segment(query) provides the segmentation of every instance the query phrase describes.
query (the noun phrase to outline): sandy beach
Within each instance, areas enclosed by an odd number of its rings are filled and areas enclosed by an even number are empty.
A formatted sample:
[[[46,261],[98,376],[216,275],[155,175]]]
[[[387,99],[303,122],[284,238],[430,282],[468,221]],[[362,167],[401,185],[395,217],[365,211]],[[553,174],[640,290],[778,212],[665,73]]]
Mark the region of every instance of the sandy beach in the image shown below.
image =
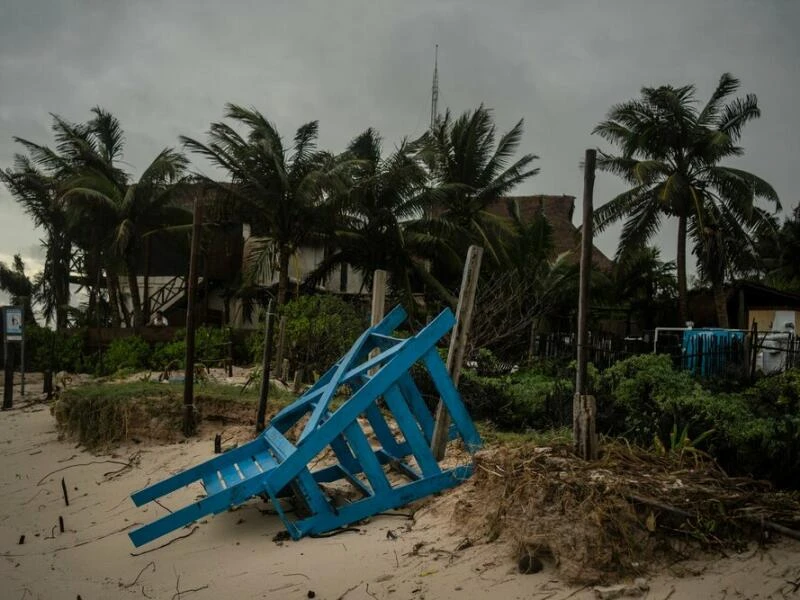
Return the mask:
[[[137,550],[125,534],[130,528],[154,518],[153,510],[167,511],[202,493],[201,488],[184,490],[154,509],[136,508],[129,499],[130,492],[212,456],[212,430],[188,442],[168,445],[129,444],[108,455],[93,455],[58,437],[54,420],[45,404],[18,402],[18,408],[0,414],[0,573],[3,599],[81,598],[85,600],[111,598],[204,599],[243,598],[366,600],[371,598],[432,599],[528,598],[554,600],[595,598],[595,589],[562,584],[552,564],[537,574],[520,575],[507,544],[501,540],[464,547],[469,531],[455,531],[451,511],[456,497],[469,492],[469,485],[419,506],[412,520],[404,514],[379,516],[337,536],[292,542],[272,539],[285,528],[262,500],[252,500],[238,509],[202,521]],[[800,579],[800,544],[780,541],[763,550],[755,547],[740,555],[688,561],[648,578],[649,590],[641,596],[659,600],[690,598],[800,598],[800,591],[790,583]],[[69,506],[65,506],[62,477],[67,489]],[[64,532],[60,532],[59,517],[63,518]]]

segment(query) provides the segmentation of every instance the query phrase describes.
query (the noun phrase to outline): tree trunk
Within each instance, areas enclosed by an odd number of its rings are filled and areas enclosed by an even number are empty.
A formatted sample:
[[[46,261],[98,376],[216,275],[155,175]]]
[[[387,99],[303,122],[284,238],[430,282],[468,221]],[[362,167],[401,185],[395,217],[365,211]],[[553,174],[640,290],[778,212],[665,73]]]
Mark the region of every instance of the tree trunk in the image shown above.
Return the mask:
[[[67,313],[70,297],[70,285],[69,281],[72,252],[71,243],[68,241],[62,241],[58,257],[54,266],[53,279],[53,289],[54,299],[56,303],[56,312],[55,327],[57,331],[64,329],[67,325]]]
[[[106,281],[108,290],[109,302],[111,314],[112,327],[118,328],[121,327],[121,322],[120,299],[117,292],[118,286],[117,276],[111,270],[107,270],[107,274]]]
[[[679,325],[682,326],[688,321],[688,297],[686,267],[686,248],[687,226],[687,219],[684,214],[679,217],[678,231],[677,252],[676,264],[677,268],[678,302]]]
[[[143,324],[149,323],[151,319],[150,294],[149,285],[149,279],[151,263],[150,259],[151,243],[151,237],[147,236],[145,239],[145,257],[143,291],[142,305],[143,313]]]
[[[123,292],[120,283],[118,276],[116,279],[116,285],[119,305],[121,310],[123,323],[127,327],[131,327],[132,323],[131,314],[127,306]]]
[[[289,284],[289,264],[290,254],[288,248],[282,245],[279,249],[279,283],[278,290],[277,307],[281,307],[285,304],[288,292]]]
[[[718,326],[725,329],[729,328],[729,322],[727,308],[727,297],[725,293],[723,282],[714,282],[713,289],[714,302],[717,316],[717,320]]]
[[[131,259],[126,266],[128,285],[130,293],[133,313],[133,326],[138,327],[144,325],[142,321],[142,308],[140,291],[138,287],[138,280],[135,268]]]

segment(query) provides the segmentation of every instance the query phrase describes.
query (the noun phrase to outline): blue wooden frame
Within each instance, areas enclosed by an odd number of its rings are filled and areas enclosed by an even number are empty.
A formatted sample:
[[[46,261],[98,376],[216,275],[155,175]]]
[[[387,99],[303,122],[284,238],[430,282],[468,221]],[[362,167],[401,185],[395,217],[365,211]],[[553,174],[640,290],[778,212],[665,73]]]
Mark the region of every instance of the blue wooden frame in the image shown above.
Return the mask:
[[[434,419],[409,371],[418,362],[426,368],[451,418],[450,439],[460,437],[470,454],[480,448],[481,440],[436,348],[438,341],[452,329],[456,319],[447,308],[416,335],[406,339],[390,336],[407,318],[405,310],[398,305],[377,325],[366,330],[343,357],[298,399],[275,415],[267,429],[253,441],[139,491],[131,496],[138,507],[193,483],[202,482],[207,496],[129,533],[132,543],[139,546],[200,518],[232,508],[257,495],[268,495],[293,539],[334,529],[454,486],[472,474],[472,463],[442,470],[430,449]],[[335,506],[320,485],[342,480],[349,482],[362,497],[343,506]],[[290,494],[306,503],[310,516],[293,520],[284,512],[279,497]],[[338,462],[310,472],[309,464],[329,447]],[[344,385],[351,393],[337,410],[331,410],[331,401]],[[309,415],[294,444],[284,435]],[[390,412],[403,439],[397,439],[384,413]],[[407,481],[392,481],[387,475],[387,466],[404,476]],[[372,443],[361,426],[360,416],[369,422],[374,438]],[[370,358],[373,349],[380,353]]]

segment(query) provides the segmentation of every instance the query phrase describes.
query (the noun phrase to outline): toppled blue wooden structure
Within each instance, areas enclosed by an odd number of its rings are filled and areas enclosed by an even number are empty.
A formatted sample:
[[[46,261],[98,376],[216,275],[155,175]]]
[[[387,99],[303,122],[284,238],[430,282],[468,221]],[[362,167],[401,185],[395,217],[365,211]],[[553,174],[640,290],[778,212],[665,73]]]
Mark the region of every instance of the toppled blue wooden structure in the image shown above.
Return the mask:
[[[470,452],[476,451],[482,442],[436,348],[436,344],[453,326],[456,318],[446,309],[415,336],[403,339],[390,335],[406,320],[406,313],[399,305],[380,323],[364,332],[345,356],[297,400],[274,416],[268,428],[254,440],[131,495],[138,507],[200,480],[206,491],[206,497],[130,532],[129,537],[137,547],[205,516],[220,513],[255,496],[268,496],[293,539],[329,531],[457,485],[472,474],[472,463],[443,470],[430,450],[434,420],[409,372],[416,362],[425,367],[451,417],[450,438],[460,437]],[[361,498],[337,507],[320,484],[346,480],[356,488]],[[306,517],[284,511],[279,498],[290,495],[303,503]],[[313,472],[308,466],[329,449],[337,462]],[[331,401],[344,385],[350,396],[336,409],[331,408]],[[393,482],[387,477],[386,466],[402,474],[404,480]],[[375,439],[371,443],[358,417],[368,420]],[[397,426],[395,433],[383,414],[390,412]],[[302,427],[293,444],[287,437],[288,432]]]

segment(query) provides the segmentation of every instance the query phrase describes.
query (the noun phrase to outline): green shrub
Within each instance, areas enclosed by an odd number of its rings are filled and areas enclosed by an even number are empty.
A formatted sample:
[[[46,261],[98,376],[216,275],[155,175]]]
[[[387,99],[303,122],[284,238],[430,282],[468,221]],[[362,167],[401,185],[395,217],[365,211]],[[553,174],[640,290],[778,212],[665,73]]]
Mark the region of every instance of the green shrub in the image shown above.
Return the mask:
[[[482,376],[470,369],[462,371],[459,383],[459,392],[473,419],[489,421],[500,430],[519,432],[534,429],[543,429],[560,426],[571,421],[572,381],[554,378],[532,370],[527,370],[499,377]],[[432,382],[424,369],[416,367],[411,373],[431,409],[438,401],[438,396]]]
[[[621,434],[637,444],[668,447],[674,431],[686,431],[687,440],[702,440],[700,448],[713,456],[729,473],[750,475],[770,479],[778,485],[798,487],[800,477],[800,373],[792,371],[764,379],[742,393],[714,393],[706,389],[686,372],[674,370],[669,356],[645,355],[630,358],[615,364],[601,375],[597,390],[599,429],[606,433]]]
[[[95,371],[96,357],[95,353],[89,353],[86,347],[86,333],[84,329],[66,329],[57,332],[48,328],[32,325],[28,325],[25,332],[26,338],[26,369],[30,371],[40,371],[51,370],[55,372],[62,371],[91,373]]]
[[[367,325],[366,318],[360,317],[353,307],[336,296],[324,295],[302,296],[285,304],[280,312],[287,317],[286,340],[286,356],[290,361],[294,368],[303,368],[307,377],[315,373],[322,373],[331,367],[350,347]],[[254,335],[250,337],[251,360],[256,364],[261,364],[263,351],[263,335]],[[277,343],[277,326],[274,342]]]
[[[229,332],[227,328],[209,327],[196,328],[195,335],[195,360],[209,367],[215,367],[220,366],[222,360],[228,356],[228,350]],[[186,329],[180,329],[176,331],[172,342],[158,344],[155,349],[150,360],[151,367],[158,370],[166,369],[170,364],[174,368],[183,368],[185,364],[186,345],[185,341]]]
[[[135,370],[147,368],[151,354],[150,346],[139,336],[134,335],[117,339],[112,342],[103,356],[102,363],[102,370],[103,374],[112,374],[122,369],[133,369]]]

